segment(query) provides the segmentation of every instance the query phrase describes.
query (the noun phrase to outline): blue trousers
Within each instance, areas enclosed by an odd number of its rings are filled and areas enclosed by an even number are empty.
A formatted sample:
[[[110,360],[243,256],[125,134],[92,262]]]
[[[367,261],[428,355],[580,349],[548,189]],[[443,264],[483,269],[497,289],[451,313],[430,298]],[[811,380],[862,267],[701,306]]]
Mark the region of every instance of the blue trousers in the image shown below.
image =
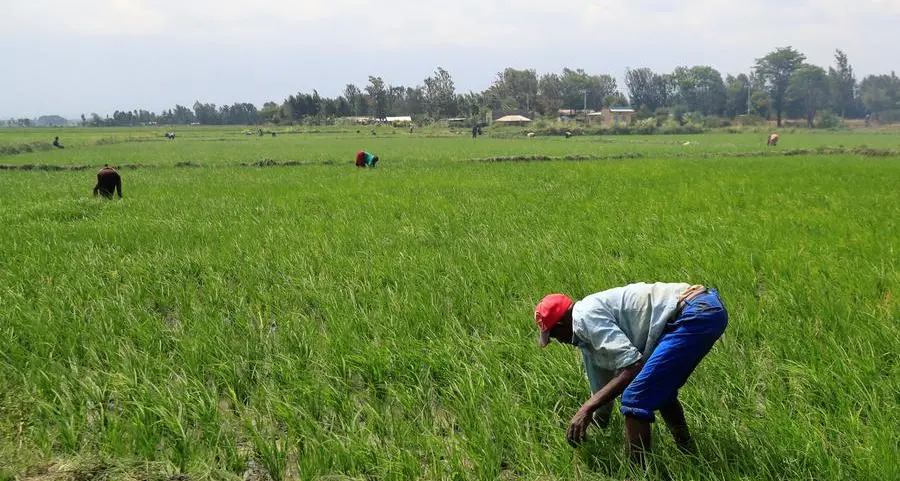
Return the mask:
[[[651,422],[655,421],[655,411],[677,399],[678,392],[699,363],[703,359],[723,333],[728,323],[728,314],[716,290],[712,290],[686,302],[681,312],[669,322],[657,346],[636,378],[631,382],[622,395],[620,410],[622,414]]]

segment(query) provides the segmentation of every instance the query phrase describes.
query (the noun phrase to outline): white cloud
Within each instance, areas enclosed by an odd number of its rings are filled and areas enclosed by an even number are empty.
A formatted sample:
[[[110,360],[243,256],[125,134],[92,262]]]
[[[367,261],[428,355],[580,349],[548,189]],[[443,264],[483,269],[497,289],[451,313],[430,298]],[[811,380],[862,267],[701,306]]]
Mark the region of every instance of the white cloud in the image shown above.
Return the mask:
[[[646,66],[664,71],[679,65],[708,64],[726,73],[747,72],[755,59],[777,47],[791,45],[820,65],[830,65],[835,47],[844,49],[859,74],[878,73],[900,68],[894,46],[900,43],[900,0],[662,0],[238,0],[6,0],[0,15],[0,53],[13,64],[16,75],[0,76],[0,92],[18,92],[8,98],[0,97],[0,107],[41,98],[42,92],[30,83],[28,72],[48,69],[45,58],[63,47],[83,54],[67,63],[73,77],[110,76],[129,70],[134,77],[147,70],[173,82],[185,77],[204,78],[241,100],[244,92],[262,88],[283,88],[272,75],[293,79],[290,89],[315,87],[325,93],[339,90],[332,85],[365,79],[367,74],[382,75],[391,82],[416,83],[438,65],[450,68],[460,90],[484,88],[496,72],[508,66],[550,71],[566,66],[621,76],[626,67]],[[235,72],[234,63],[241,62],[242,84],[226,88],[233,80],[220,72]],[[265,92],[267,98],[279,98],[290,91]],[[253,69],[272,73],[253,77]],[[93,94],[103,99],[109,89]]]
[[[866,34],[865,27],[873,16],[900,16],[900,0],[856,0],[851,7],[843,0],[766,0],[735,2],[731,0],[568,0],[564,2],[540,0],[460,0],[449,2],[441,0],[125,0],[15,0],[0,20],[3,30],[20,34],[50,34],[104,37],[150,35],[185,40],[237,44],[277,41],[324,47],[335,45],[395,50],[480,45],[510,47],[597,41],[640,44],[710,42],[720,46],[785,37],[801,39],[811,32],[817,38],[829,38],[838,43],[841,38]]]
[[[152,7],[150,1],[138,0],[89,0],[67,1],[41,0],[15,0],[13,4],[5,8],[4,14],[0,19],[0,30],[7,33],[28,36],[34,35],[85,36],[107,36],[160,34],[165,33],[167,16],[162,12]]]

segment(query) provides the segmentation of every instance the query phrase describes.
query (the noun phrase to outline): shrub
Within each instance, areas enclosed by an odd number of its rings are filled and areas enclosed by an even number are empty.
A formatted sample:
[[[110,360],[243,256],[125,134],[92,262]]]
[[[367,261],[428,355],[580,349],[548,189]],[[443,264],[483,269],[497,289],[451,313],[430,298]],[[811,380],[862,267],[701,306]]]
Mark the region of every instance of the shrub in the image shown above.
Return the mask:
[[[763,120],[761,117],[754,115],[740,115],[735,118],[735,121],[742,126],[758,126],[763,124]]]
[[[729,119],[717,116],[704,116],[699,113],[692,117],[692,123],[702,126],[704,128],[711,129],[729,127],[732,125]]]
[[[656,122],[656,127],[660,126],[667,120],[673,116],[673,115],[669,108],[661,107],[656,110],[654,114]]]
[[[900,109],[893,109],[895,110],[890,110],[879,112],[875,115],[878,121],[883,124],[887,124],[900,123]]]
[[[652,134],[656,132],[657,126],[657,118],[651,117],[635,122],[631,129],[632,133],[643,134]]]
[[[704,129],[700,125],[689,123],[682,124],[674,119],[669,119],[658,129],[658,133],[665,134],[697,134],[702,133]]]
[[[819,112],[819,113],[816,117],[814,124],[816,128],[826,129],[830,129],[838,127],[841,123],[840,118],[832,112],[828,110]]]
[[[671,111],[671,116],[680,123],[683,124],[688,121],[690,121],[694,118],[694,114],[690,112],[688,106],[684,104],[678,104],[673,107]]]

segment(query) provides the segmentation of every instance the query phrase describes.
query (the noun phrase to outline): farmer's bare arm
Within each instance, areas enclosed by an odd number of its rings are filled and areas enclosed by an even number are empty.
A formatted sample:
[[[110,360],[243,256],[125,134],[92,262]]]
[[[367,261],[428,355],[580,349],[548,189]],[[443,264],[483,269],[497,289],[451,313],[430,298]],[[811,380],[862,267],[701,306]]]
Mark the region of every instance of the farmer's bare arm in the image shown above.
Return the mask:
[[[573,444],[583,440],[587,429],[591,421],[593,413],[600,407],[618,397],[634,379],[642,369],[644,362],[640,360],[635,363],[620,370],[612,380],[596,393],[586,402],[582,406],[573,418],[567,431],[567,440]]]

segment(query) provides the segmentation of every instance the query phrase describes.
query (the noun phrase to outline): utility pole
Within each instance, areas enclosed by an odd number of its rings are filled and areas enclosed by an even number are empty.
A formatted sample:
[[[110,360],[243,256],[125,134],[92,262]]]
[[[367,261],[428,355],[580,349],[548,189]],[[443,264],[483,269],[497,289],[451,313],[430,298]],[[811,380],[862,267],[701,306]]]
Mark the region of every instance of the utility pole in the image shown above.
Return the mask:
[[[747,88],[748,92],[747,107],[747,113],[748,117],[750,115],[751,107],[751,100],[750,102],[752,90],[750,83],[748,81]]]
[[[588,123],[587,108],[587,89],[583,89],[584,99],[583,107],[584,121],[586,125]]]

